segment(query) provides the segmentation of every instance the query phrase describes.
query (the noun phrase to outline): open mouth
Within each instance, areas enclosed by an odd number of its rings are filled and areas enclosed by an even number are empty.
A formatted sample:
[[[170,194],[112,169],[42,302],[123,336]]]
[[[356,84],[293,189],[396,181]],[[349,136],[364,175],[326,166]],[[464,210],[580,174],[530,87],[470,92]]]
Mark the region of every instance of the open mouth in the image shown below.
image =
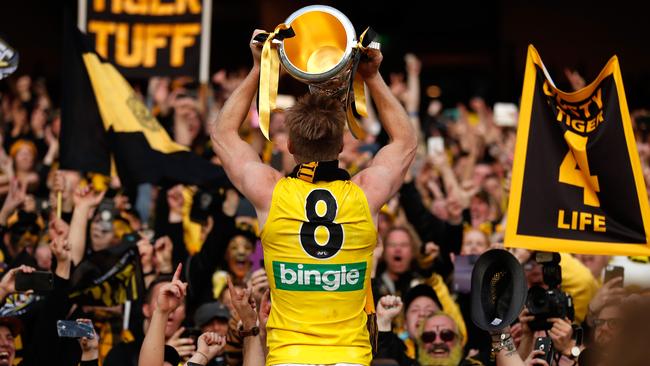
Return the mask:
[[[0,363],[1,365],[8,364],[9,360],[9,358],[10,354],[8,352],[4,351],[0,352]]]
[[[449,354],[449,352],[447,348],[443,347],[435,347],[430,351],[430,355],[434,357],[447,357]]]
[[[235,262],[235,267],[238,269],[245,270],[248,263],[248,261],[244,259],[237,259]]]
[[[403,259],[402,256],[398,255],[397,255],[393,257],[394,261],[398,263],[400,263],[402,260]]]

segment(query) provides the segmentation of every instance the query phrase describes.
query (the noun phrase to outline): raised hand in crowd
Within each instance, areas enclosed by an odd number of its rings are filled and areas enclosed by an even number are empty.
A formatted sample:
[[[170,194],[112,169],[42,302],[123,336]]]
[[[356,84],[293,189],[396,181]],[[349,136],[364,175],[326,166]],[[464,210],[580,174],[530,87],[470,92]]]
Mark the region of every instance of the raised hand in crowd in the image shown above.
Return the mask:
[[[226,338],[214,332],[208,332],[201,334],[197,340],[197,350],[188,361],[199,365],[205,365],[217,356],[222,351],[225,346]]]
[[[411,117],[417,117],[420,105],[420,75],[422,63],[413,53],[409,53],[405,55],[404,59],[406,66],[407,75],[406,90],[402,95],[402,99],[404,103],[405,108]]]
[[[528,309],[524,307],[519,316],[519,322],[511,326],[511,334],[515,344],[519,346],[517,349],[520,356],[524,359],[533,350],[534,332],[530,329],[529,323],[534,320],[534,316],[529,313]]]
[[[83,337],[79,339],[79,343],[82,350],[81,361],[88,361],[97,360],[99,357],[99,337],[95,331],[92,320],[88,319],[77,319],[77,322],[81,323],[85,323],[93,326],[93,337],[89,338]]]
[[[604,307],[608,305],[617,303],[622,301],[626,294],[626,290],[621,285],[623,281],[622,277],[617,277],[608,281],[597,291],[595,296],[591,300],[588,306],[588,313],[586,319],[587,323],[593,326],[593,321]]]
[[[105,191],[100,192],[96,191],[89,185],[80,186],[74,191],[73,198],[73,202],[76,210],[77,208],[82,209],[91,209],[97,207],[104,197]]]
[[[62,193],[62,212],[72,212],[74,206],[73,197],[74,191],[77,186],[80,179],[79,173],[71,171],[63,171],[59,169],[53,175],[50,184],[50,204],[55,212],[58,204],[57,195],[58,191]]]
[[[169,223],[178,223],[182,222],[183,207],[184,203],[183,189],[183,185],[176,185],[167,191],[167,201],[169,208]]]
[[[9,181],[15,177],[15,173],[13,165],[13,161],[10,156],[8,156],[4,148],[0,147],[0,169],[6,178],[2,180],[2,183],[5,184]],[[0,144],[3,140],[0,135]]]
[[[76,265],[82,261],[86,248],[86,241],[88,220],[93,209],[98,206],[104,196],[105,191],[99,192],[93,190],[91,186],[78,186],[73,195],[74,210],[70,225],[69,239],[72,250],[72,262]]]
[[[154,262],[157,273],[171,273],[173,266],[172,260],[173,244],[171,240],[168,236],[164,236],[157,239],[154,245],[155,256],[154,257]]]
[[[70,227],[65,221],[57,217],[53,217],[50,221],[48,225],[48,233],[51,239],[54,240],[58,238],[68,238]]]
[[[181,326],[166,342],[166,344],[174,348],[182,359],[189,359],[193,355],[196,350],[194,339],[187,337],[183,337],[184,334],[187,328]]]
[[[258,317],[256,309],[256,305],[250,289],[246,289],[234,286],[229,276],[228,278],[228,286],[231,298],[231,302],[233,307],[239,316],[245,328],[248,329],[257,325]]]
[[[183,304],[187,289],[187,283],[183,283],[180,279],[183,265],[179,264],[173,276],[172,281],[161,286],[156,299],[156,306],[153,312],[145,338],[140,352],[138,365],[143,366],[162,366],[164,361],[165,331],[166,324],[170,314]],[[175,348],[181,357],[187,359],[191,356],[195,349],[193,345],[188,345],[186,339],[179,338],[184,328],[180,328],[174,336],[174,340],[170,339],[167,344]]]
[[[0,225],[6,226],[8,217],[22,204],[24,203],[26,198],[27,184],[16,178],[12,178],[10,182],[8,195],[7,196],[0,211]]]
[[[253,272],[247,284],[248,289],[251,291],[251,295],[257,305],[261,304],[263,296],[269,287],[268,279],[264,268],[260,268]]]
[[[186,295],[187,283],[181,282],[182,264],[179,264],[176,269],[171,282],[162,286],[158,294],[156,302],[157,305],[156,310],[162,314],[168,314],[172,312],[182,304]]]
[[[50,126],[45,128],[45,140],[48,146],[47,152],[43,160],[43,164],[47,166],[51,166],[53,164],[59,153],[59,142],[58,138],[54,135]]]
[[[145,283],[145,287],[149,287],[149,285],[154,279],[156,274],[155,270],[154,261],[154,246],[150,243],[149,239],[142,237],[137,243],[138,250],[140,258],[140,261]]]
[[[570,350],[573,346],[574,342],[572,338],[573,332],[571,321],[567,318],[563,319],[559,318],[550,318],[547,320],[553,324],[552,328],[548,332],[548,333],[552,340],[554,349],[561,353],[566,355],[570,354]]]
[[[463,210],[469,206],[465,203],[463,203],[464,198],[462,197],[462,193],[459,192],[459,190],[451,191],[446,200],[447,208],[447,220],[449,223],[457,225],[462,223],[463,218],[462,217]]]
[[[530,353],[526,359],[524,360],[524,364],[527,366],[550,366],[546,361],[545,359],[541,358],[535,358],[545,355],[544,351],[538,350],[534,350],[534,351]]]
[[[240,330],[249,331],[258,326],[258,316],[255,302],[252,297],[250,289],[243,289],[234,286],[229,276],[228,279],[228,286],[232,304],[233,307],[241,319]],[[266,335],[260,331],[260,334],[248,336],[244,337],[244,346],[243,353],[244,357],[243,366],[256,366],[264,364],[265,360],[265,351],[261,337]],[[265,327],[265,323],[268,318],[267,308],[270,314],[270,306],[265,293],[261,306],[265,311],[259,315],[264,317],[264,323],[260,323],[259,327]]]
[[[261,334],[265,333],[266,328],[266,324],[270,315],[271,307],[270,289],[267,288],[262,297],[258,317],[259,315],[260,330]]]
[[[231,217],[235,217],[236,213],[240,200],[239,195],[237,191],[233,189],[226,190],[224,201],[222,205],[222,210],[225,215]]]
[[[64,279],[69,279],[70,275],[72,258],[72,253],[71,246],[67,237],[60,236],[50,242],[50,250],[57,260],[57,266],[55,272],[56,275]]]
[[[19,266],[21,267],[14,268],[10,270],[4,275],[0,281],[0,303],[3,302],[6,297],[16,292],[15,286],[16,274],[20,272],[21,273],[33,273],[36,269],[32,267],[24,265]]]
[[[586,83],[584,79],[579,73],[577,70],[572,70],[568,68],[564,68],[564,73],[569,82],[570,83],[573,90],[576,91],[585,87]]]
[[[377,318],[377,322],[378,330],[384,332],[388,332],[392,330],[392,323],[393,319],[401,313],[403,306],[401,298],[399,296],[387,295],[381,298],[378,302],[376,310]]]

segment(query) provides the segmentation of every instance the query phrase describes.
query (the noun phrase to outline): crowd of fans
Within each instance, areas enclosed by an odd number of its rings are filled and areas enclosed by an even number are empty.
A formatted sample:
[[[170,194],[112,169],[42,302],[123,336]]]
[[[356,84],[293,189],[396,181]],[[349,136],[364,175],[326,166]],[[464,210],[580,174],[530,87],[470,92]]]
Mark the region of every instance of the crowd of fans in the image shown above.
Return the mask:
[[[186,186],[158,187],[147,184],[136,187],[122,187],[117,177],[110,180],[58,169],[60,114],[50,98],[46,81],[23,75],[3,80],[0,95],[0,192],[3,202],[0,212],[0,269],[3,273],[0,283],[0,365],[159,365],[186,362],[213,365],[252,365],[263,362],[263,345],[239,337],[238,322],[260,322],[263,340],[264,315],[271,306],[253,207],[230,186],[208,191]],[[470,297],[455,264],[494,248],[502,248],[515,140],[516,127],[499,125],[486,101],[479,96],[447,109],[435,98],[422,107],[419,73],[422,65],[414,55],[405,56],[406,72],[389,76],[391,90],[403,104],[419,133],[420,149],[398,195],[383,208],[377,222],[380,240],[375,251],[372,281],[379,333],[375,363],[385,365],[427,365],[494,364],[491,335],[472,324]],[[526,365],[550,365],[534,347],[536,337],[548,335],[557,354],[551,364],[576,365],[574,346],[582,349],[581,365],[646,364],[648,335],[647,288],[624,286],[616,278],[604,283],[602,275],[610,257],[562,254],[562,289],[572,295],[575,318],[549,318],[549,331],[534,331],[528,324],[534,319],[525,309],[511,330],[520,357]],[[207,103],[201,103],[185,79],[153,78],[140,95],[174,140],[219,165],[210,145],[209,128],[224,101],[246,74],[221,71],[214,75]],[[293,169],[282,112],[272,114],[269,143],[260,133],[254,104],[240,132],[269,164],[287,174]],[[361,141],[346,133],[339,164],[353,175],[364,168],[387,137],[373,113],[363,122],[370,136]],[[133,282],[92,282],[107,273],[92,267],[93,258],[112,258],[128,252],[128,248],[137,248],[137,271],[145,288],[133,291]],[[46,271],[53,272],[52,291],[23,291],[17,288],[17,274]],[[530,251],[511,250],[524,267],[529,286],[543,285],[542,269]],[[74,338],[58,337],[58,320],[73,320],[94,325],[94,337]],[[638,147],[646,179],[650,171],[650,149],[643,125],[636,129]],[[444,151],[428,151],[425,141],[434,135],[444,138]],[[577,74],[566,73],[575,89],[585,84]],[[635,111],[634,120],[645,121],[645,111]],[[198,206],[206,198],[213,203]]]

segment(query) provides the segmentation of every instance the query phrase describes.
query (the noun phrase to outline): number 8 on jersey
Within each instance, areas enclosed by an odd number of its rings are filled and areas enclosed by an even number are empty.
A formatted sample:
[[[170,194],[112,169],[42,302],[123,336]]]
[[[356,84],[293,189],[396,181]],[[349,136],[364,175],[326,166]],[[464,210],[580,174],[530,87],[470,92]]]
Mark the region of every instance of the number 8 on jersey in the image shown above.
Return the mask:
[[[300,230],[300,242],[306,253],[312,257],[319,259],[327,259],[336,255],[342,247],[344,236],[342,225],[334,223],[338,210],[338,206],[335,198],[329,190],[323,189],[315,189],[306,197],[305,208],[306,216],[308,221],[302,224]],[[326,241],[322,244],[317,241],[317,230],[321,227],[325,227],[328,233]],[[325,207],[322,213],[323,203]]]

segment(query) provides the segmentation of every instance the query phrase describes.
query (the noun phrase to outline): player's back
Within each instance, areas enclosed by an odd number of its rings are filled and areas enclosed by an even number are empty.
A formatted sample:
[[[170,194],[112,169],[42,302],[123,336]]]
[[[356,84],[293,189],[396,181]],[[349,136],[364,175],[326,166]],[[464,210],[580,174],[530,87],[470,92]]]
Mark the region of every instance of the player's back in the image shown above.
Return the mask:
[[[364,310],[370,282],[370,270],[372,263],[372,254],[376,241],[376,229],[371,216],[365,194],[357,185],[348,180],[338,180],[327,182],[310,183],[297,178],[282,178],[275,186],[269,215],[261,235],[264,250],[265,264],[271,289],[272,309],[267,325],[269,353],[266,364],[296,363],[309,364],[330,364],[339,363],[370,364],[371,350],[366,324],[367,316]]]

